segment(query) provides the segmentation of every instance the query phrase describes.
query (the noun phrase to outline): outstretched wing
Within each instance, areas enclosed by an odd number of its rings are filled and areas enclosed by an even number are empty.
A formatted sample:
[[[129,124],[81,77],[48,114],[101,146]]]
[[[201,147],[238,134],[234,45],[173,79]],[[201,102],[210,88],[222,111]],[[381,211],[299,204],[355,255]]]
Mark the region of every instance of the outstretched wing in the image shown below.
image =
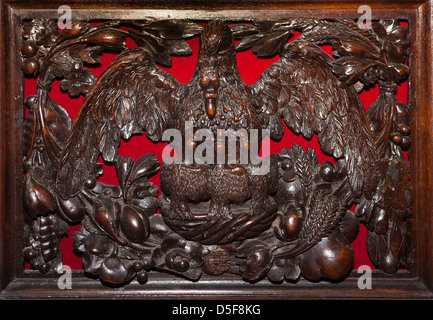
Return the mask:
[[[285,47],[280,60],[269,67],[252,87],[258,103],[263,108],[262,116],[263,124],[271,129],[271,138],[280,139],[284,130],[281,120],[281,116],[289,128],[309,139],[316,132],[321,147],[324,152],[337,158],[345,158],[347,165],[350,187],[355,196],[360,196],[362,192],[369,194],[375,188],[366,185],[374,184],[377,179],[372,169],[377,167],[373,163],[377,158],[371,132],[363,106],[354,88],[341,84],[332,72],[332,65],[334,60],[319,47],[307,42],[295,41]]]
[[[61,198],[68,198],[74,195],[83,187],[83,183],[96,171],[99,154],[106,161],[111,162],[115,160],[120,143],[120,139],[129,139],[133,134],[145,132],[148,137],[154,141],[160,140],[165,129],[173,127],[173,115],[186,87],[177,81],[173,76],[157,67],[151,53],[144,48],[133,48],[121,53],[98,79],[88,94],[74,123],[61,155],[56,182]]]

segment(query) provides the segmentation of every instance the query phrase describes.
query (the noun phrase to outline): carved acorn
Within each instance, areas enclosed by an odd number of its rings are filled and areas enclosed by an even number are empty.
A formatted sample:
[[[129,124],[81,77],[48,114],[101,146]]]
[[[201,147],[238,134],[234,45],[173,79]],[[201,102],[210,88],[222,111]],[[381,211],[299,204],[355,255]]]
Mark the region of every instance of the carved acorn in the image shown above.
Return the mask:
[[[150,223],[146,213],[142,210],[136,207],[127,205],[123,207],[120,218],[119,226],[121,231],[127,240],[137,243],[144,242],[149,237],[150,231]]]

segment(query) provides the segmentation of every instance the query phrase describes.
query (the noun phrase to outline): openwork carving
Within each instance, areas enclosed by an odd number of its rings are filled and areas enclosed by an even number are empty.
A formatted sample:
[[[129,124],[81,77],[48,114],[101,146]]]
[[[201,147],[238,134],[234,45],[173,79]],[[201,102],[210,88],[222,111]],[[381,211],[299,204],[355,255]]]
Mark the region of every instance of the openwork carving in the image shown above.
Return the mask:
[[[396,99],[397,86],[408,77],[409,70],[405,62],[410,45],[408,29],[394,20],[374,22],[370,29],[362,29],[351,20],[296,19],[289,21],[255,21],[251,24],[211,21],[203,27],[191,21],[173,20],[110,21],[93,25],[85,21],[74,21],[71,28],[59,32],[52,20],[37,19],[23,25],[23,72],[39,78],[37,94],[26,98],[28,111],[24,131],[25,166],[24,203],[27,210],[24,254],[32,268],[44,273],[61,270],[63,262],[58,240],[68,232],[68,223],[82,223],[81,231],[75,234],[74,246],[83,256],[84,271],[108,283],[123,284],[134,278],[145,284],[150,271],[168,272],[197,281],[203,272],[212,275],[234,273],[249,281],[257,281],[266,277],[273,282],[296,281],[301,275],[311,280],[342,280],[353,267],[353,252],[350,242],[356,238],[359,222],[368,227],[367,249],[373,263],[386,273],[394,273],[407,263],[409,252],[409,232],[406,225],[411,213],[411,187],[408,166],[402,151],[409,149],[410,117],[408,107]],[[239,146],[231,163],[226,149],[221,149],[216,139],[221,129],[250,134],[256,129],[259,142],[264,131],[268,131],[271,139],[280,140],[284,132],[283,120],[294,133],[310,138],[316,133],[323,151],[337,160],[319,164],[315,151],[297,145],[271,156],[258,165],[250,159],[243,164]],[[153,142],[161,141],[168,129],[177,129],[183,139],[177,149],[179,161],[159,163],[155,155],[146,153],[136,161],[118,154],[119,141],[144,132]],[[269,67],[254,85],[245,85],[237,71],[236,51],[249,50],[263,58],[279,55],[280,59]],[[186,85],[157,66],[171,66],[171,55],[187,55],[192,52],[185,39],[200,36],[200,53],[195,74]],[[51,83],[57,80],[69,96],[87,96],[73,124],[65,109],[50,98]],[[119,52],[117,58],[98,78],[90,70],[104,50]],[[98,157],[115,166],[120,185],[107,185],[97,180],[103,173]],[[374,83],[380,87],[380,97],[365,111],[357,93]],[[195,152],[201,148],[212,161],[204,163],[188,158],[187,148]],[[161,187],[147,180],[161,169]],[[323,44],[332,44],[333,58],[319,47]],[[125,37],[133,38],[138,47],[125,48]],[[206,130],[215,140],[198,138]],[[301,36],[290,42],[294,32],[300,32]],[[250,151],[252,140],[242,140]],[[188,124],[194,134],[188,140]],[[267,171],[256,173],[265,163]],[[349,211],[356,204],[356,212]]]

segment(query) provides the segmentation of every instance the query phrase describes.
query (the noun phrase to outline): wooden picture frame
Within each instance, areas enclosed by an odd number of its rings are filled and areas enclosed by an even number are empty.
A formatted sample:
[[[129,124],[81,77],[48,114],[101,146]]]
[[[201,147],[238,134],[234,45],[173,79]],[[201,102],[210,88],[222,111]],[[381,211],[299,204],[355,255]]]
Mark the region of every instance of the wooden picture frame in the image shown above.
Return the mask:
[[[433,151],[429,146],[433,145],[433,96],[432,54],[433,0],[381,1],[377,2],[339,1],[324,3],[320,1],[310,0],[302,2],[288,0],[274,1],[258,1],[254,0],[242,2],[228,1],[207,2],[195,1],[121,1],[75,0],[69,2],[75,18],[86,20],[121,19],[140,19],[144,16],[162,19],[222,20],[250,21],[255,18],[277,20],[285,17],[322,18],[357,18],[359,5],[370,5],[373,19],[401,19],[408,22],[411,45],[408,63],[410,69],[408,103],[411,114],[411,125],[410,172],[412,187],[412,217],[410,223],[411,258],[406,269],[390,275],[373,270],[373,288],[362,290],[358,287],[359,274],[355,270],[341,282],[326,281],[312,282],[302,279],[294,283],[274,284],[266,280],[251,284],[236,276],[228,275],[215,276],[203,275],[197,283],[167,274],[150,272],[148,284],[142,285],[134,281],[119,289],[103,285],[98,281],[84,276],[82,271],[72,273],[73,290],[60,290],[57,284],[58,274],[44,274],[31,270],[25,270],[23,256],[23,173],[22,169],[24,105],[23,76],[21,69],[22,62],[20,54],[22,40],[21,25],[23,20],[58,17],[58,1],[0,0],[0,81],[1,85],[0,136],[0,299],[55,298],[79,298],[168,299],[230,299],[234,298],[257,299],[353,298],[358,299],[429,299],[433,297],[433,207],[429,202],[433,194]]]

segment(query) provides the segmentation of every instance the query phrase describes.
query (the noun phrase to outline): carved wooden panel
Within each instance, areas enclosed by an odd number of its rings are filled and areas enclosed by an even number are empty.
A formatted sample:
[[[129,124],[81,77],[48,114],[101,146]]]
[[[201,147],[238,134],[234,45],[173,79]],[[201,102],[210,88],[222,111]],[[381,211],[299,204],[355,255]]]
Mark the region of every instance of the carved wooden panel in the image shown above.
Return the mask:
[[[423,11],[415,11],[410,2],[401,10],[386,2],[377,7],[372,24],[365,28],[356,21],[356,4],[336,3],[334,9],[322,10],[312,2],[318,14],[313,15],[287,2],[266,5],[252,2],[259,9],[274,9],[264,15],[228,2],[215,11],[192,6],[190,12],[174,5],[137,12],[114,8],[87,16],[80,2],[70,28],[59,30],[53,13],[37,14],[20,2],[4,4],[9,8],[9,34],[2,26],[2,34],[16,40],[8,51],[14,82],[1,88],[16,102],[1,113],[4,122],[15,112],[13,132],[9,123],[1,133],[12,146],[1,148],[5,165],[2,174],[2,228],[12,223],[13,240],[4,238],[2,264],[10,265],[2,279],[5,296],[19,294],[29,273],[36,279],[56,278],[62,271],[63,262],[60,241],[68,232],[68,224],[81,224],[81,230],[75,234],[73,248],[82,254],[84,272],[75,276],[82,287],[81,296],[89,295],[85,289],[97,287],[108,296],[112,286],[133,290],[131,295],[168,296],[182,295],[187,288],[218,297],[227,288],[232,295],[286,296],[298,287],[314,289],[315,294],[329,289],[329,283],[337,283],[343,290],[327,291],[330,296],[345,294],[355,296],[353,270],[354,254],[351,244],[363,223],[367,228],[367,250],[380,285],[386,289],[390,278],[409,286],[399,290],[401,295],[431,296],[423,255],[429,255],[430,222],[424,220],[432,214],[427,201],[431,183],[429,176],[429,114],[422,102],[430,104],[425,88],[431,69],[421,75],[421,62],[430,63],[418,39],[424,37],[418,23],[431,3],[422,4]],[[169,141],[178,158],[167,155],[160,164],[156,155],[146,152],[135,161],[118,153],[120,142],[141,133],[154,142]],[[322,151],[336,160],[319,163],[316,152],[296,144],[277,153],[259,157],[259,148],[265,137],[279,141],[288,129],[308,140],[316,134]],[[171,67],[171,57],[191,54],[187,39],[199,37],[200,45],[196,69],[190,81],[184,84],[159,67]],[[249,50],[262,59],[278,56],[254,84],[247,85],[239,74],[235,52]],[[56,81],[71,97],[86,96],[75,120],[49,94]],[[99,158],[116,169],[118,186],[97,181],[104,174]],[[21,72],[38,80],[36,94],[23,97]],[[374,85],[380,89],[378,97],[370,106],[363,106],[358,94]],[[105,51],[118,55],[98,77],[92,72]],[[409,80],[409,97],[407,105],[395,98],[399,85]],[[182,288],[177,291],[167,287],[171,279],[179,279]],[[159,171],[162,178],[159,186],[147,180]],[[321,45],[332,45],[332,56],[322,50]],[[299,290],[297,296],[315,295]],[[14,262],[5,262],[9,251]],[[23,269],[25,260],[33,271]],[[346,15],[340,8],[351,8]],[[384,294],[380,287],[374,294]]]

